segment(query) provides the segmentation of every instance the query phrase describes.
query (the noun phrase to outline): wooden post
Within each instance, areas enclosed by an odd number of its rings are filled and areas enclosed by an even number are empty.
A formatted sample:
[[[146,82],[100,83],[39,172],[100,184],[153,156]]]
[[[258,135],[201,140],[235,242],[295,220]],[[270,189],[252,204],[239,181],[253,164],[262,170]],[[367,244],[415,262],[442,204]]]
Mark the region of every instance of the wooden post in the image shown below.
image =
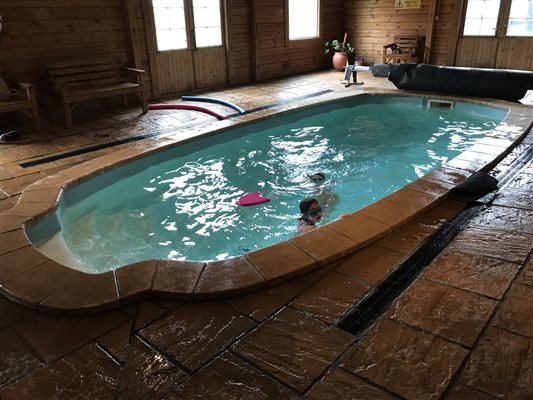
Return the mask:
[[[341,47],[340,52],[343,52],[344,50],[345,45],[347,38],[347,32],[345,32],[342,44],[341,43]]]
[[[134,68],[138,69],[142,69],[142,65],[140,53],[137,40],[137,24],[135,12],[135,6],[133,1],[129,0],[123,0],[126,18],[126,23],[128,35],[128,39],[130,48],[130,60],[133,60]]]
[[[141,0],[142,10],[145,17],[145,29],[150,71],[152,87],[152,97],[155,99],[159,98],[161,93],[159,75],[159,64],[158,64],[156,47],[157,45],[155,31],[155,24],[151,2],[150,0]]]
[[[231,24],[228,10],[231,9],[231,4],[232,0],[222,1],[221,9],[222,17],[223,31],[224,35],[223,44],[225,48],[226,64],[226,82],[231,85],[232,83],[232,73],[234,69],[234,64],[230,49],[230,30]]]
[[[251,61],[253,65],[252,71],[252,75],[253,81],[258,81],[260,78],[260,74],[258,62],[259,60],[259,55],[258,32],[257,11],[258,9],[257,4],[257,0],[252,0],[251,9],[251,19],[250,17],[251,25],[252,47],[252,59]]]
[[[460,0],[459,5],[457,8],[456,14],[454,20],[456,24],[453,30],[452,36],[450,38],[450,47],[448,53],[448,57],[447,64],[452,66],[455,65],[457,49],[458,39],[459,41],[460,30],[462,26],[462,18],[465,12],[465,0]]]
[[[430,9],[428,20],[428,26],[427,31],[424,48],[424,56],[422,61],[426,63],[430,63],[430,59],[432,50],[432,46],[434,31],[435,19],[438,14],[437,14],[440,7],[440,0],[433,0],[433,3]]]

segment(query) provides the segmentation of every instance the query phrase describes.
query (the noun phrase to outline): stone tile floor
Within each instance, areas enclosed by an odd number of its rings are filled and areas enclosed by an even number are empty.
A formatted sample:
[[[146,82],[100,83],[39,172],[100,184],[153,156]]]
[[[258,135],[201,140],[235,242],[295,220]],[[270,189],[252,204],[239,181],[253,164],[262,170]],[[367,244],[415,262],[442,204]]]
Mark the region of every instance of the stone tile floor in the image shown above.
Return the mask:
[[[533,164],[528,164],[504,188],[490,207],[484,208],[391,307],[360,339],[336,328],[333,322],[370,290],[447,219],[457,213],[462,204],[448,200],[396,232],[333,265],[265,291],[220,302],[182,303],[155,298],[103,313],[72,317],[57,317],[35,312],[0,296],[0,397],[7,399],[266,399],[533,399],[533,217]],[[0,146],[0,211],[14,206],[24,188],[38,179],[118,148],[100,150],[28,168],[19,167],[20,162],[79,149],[86,146],[148,132],[167,132],[191,124],[209,123],[213,117],[187,112],[165,112],[140,116],[137,109],[112,108],[107,112],[74,115],[75,126],[70,131],[60,126],[61,120],[48,122],[44,136],[25,134],[20,142]],[[249,108],[323,90],[350,91],[396,90],[387,80],[359,73],[365,85],[346,88],[338,83],[339,73],[329,71],[237,88],[213,91],[204,95],[217,96]],[[39,260],[21,260],[14,256],[12,262],[34,264]],[[533,107],[533,93],[523,101]],[[531,133],[524,142],[533,143]]]

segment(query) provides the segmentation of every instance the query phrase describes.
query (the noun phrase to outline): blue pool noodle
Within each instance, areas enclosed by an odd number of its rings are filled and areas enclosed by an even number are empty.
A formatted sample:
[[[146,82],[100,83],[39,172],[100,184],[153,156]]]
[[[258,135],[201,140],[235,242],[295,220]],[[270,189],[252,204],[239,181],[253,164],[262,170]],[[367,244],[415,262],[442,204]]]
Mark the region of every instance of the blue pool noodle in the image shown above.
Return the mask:
[[[186,96],[181,96],[182,100],[186,100],[195,101],[205,102],[216,103],[224,105],[234,109],[240,113],[242,115],[246,113],[245,110],[238,106],[234,104],[227,101],[222,100],[208,97]]]

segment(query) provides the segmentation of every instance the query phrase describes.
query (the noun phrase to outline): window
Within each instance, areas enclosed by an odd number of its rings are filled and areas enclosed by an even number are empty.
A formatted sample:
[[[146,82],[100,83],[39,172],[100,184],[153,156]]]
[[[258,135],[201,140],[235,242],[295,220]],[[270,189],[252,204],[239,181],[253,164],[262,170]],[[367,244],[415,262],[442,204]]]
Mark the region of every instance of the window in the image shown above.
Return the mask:
[[[533,0],[513,0],[511,4],[510,13],[506,32],[507,36],[533,36]]]
[[[201,47],[218,46],[222,45],[222,28],[220,4],[220,0],[192,0],[192,2],[185,0],[152,0],[156,32],[157,47],[159,51],[164,51],[186,49],[194,47]],[[189,13],[191,3],[192,5],[192,21],[185,16]],[[192,37],[188,37],[187,32],[189,28],[193,28]]]
[[[468,36],[495,36],[500,5],[500,0],[468,0],[463,35]]]
[[[157,46],[159,51],[182,49],[188,48],[188,44],[186,32],[185,12],[183,0],[153,0],[153,6],[156,30]]]
[[[196,41],[196,46],[201,47],[218,46],[222,45],[222,32],[220,6],[220,2],[216,0],[193,0],[193,8],[194,22]]]
[[[315,38],[319,37],[319,0],[288,0],[289,28],[289,40],[295,40]]]

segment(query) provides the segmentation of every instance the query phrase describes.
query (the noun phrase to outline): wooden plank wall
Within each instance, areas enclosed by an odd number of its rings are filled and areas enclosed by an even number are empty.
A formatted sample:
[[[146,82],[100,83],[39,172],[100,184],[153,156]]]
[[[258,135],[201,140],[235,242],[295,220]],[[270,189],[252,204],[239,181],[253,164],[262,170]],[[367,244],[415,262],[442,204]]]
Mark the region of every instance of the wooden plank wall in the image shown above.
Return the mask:
[[[499,39],[495,38],[485,38],[481,39],[476,37],[464,37],[459,39],[457,50],[456,64],[460,66],[467,66],[483,68],[494,68],[497,48]]]
[[[10,71],[17,79],[36,81],[39,61],[59,57],[111,54],[128,55],[128,38],[125,17],[125,12],[122,0],[87,0],[76,2],[72,0],[2,0],[0,11],[4,21],[4,33],[0,46],[0,67]]]
[[[348,32],[348,39],[356,48],[358,54],[363,56],[366,64],[381,62],[382,45],[391,42],[395,34],[421,34],[427,37],[432,24],[431,14],[434,10],[438,19],[434,20],[430,64],[451,65],[456,49],[469,45],[468,41],[455,41],[460,16],[461,0],[422,0],[422,8],[411,10],[394,10],[394,0],[322,0],[322,37],[314,41],[302,41],[286,42],[286,0],[225,0],[227,79],[230,85],[250,83],[256,79],[268,79],[310,71],[329,68],[331,57],[323,55],[323,41],[342,38],[344,30]],[[39,61],[57,57],[72,57],[96,54],[124,55],[147,71],[146,80],[150,90],[152,73],[157,73],[157,61],[149,53],[148,43],[154,38],[146,29],[147,11],[141,0],[2,0],[0,12],[4,20],[4,34],[0,43],[0,68],[11,72],[20,80],[37,81]],[[496,66],[531,69],[533,64],[533,38],[501,39],[496,56]],[[475,62],[482,66],[491,56],[478,48]]]
[[[394,42],[394,35],[409,34],[415,34],[428,36],[428,19],[434,0],[422,0],[421,9],[406,9],[398,10],[394,8],[394,0],[352,0],[346,2],[346,25],[348,33],[348,40],[356,49],[357,56],[363,56],[365,64],[382,63],[382,46]]]
[[[151,61],[148,52],[147,35],[145,23],[145,14],[143,9],[141,0],[122,0],[124,1],[133,3],[134,14],[131,23],[133,25],[135,33],[134,34],[133,43],[130,43],[130,60],[135,60],[133,53],[136,48],[140,58],[140,64],[135,67],[145,70],[144,79],[147,90],[147,95],[149,99],[153,99],[152,77],[151,73],[152,69]]]
[[[437,0],[437,4],[434,24],[433,39],[431,49],[431,54],[429,62],[436,65],[453,65],[453,58],[455,50],[454,45],[455,40],[460,23],[461,13],[461,0]]]
[[[457,51],[456,65],[477,67],[533,70],[533,38],[508,37],[499,39],[495,38],[486,38],[464,37],[459,39]]]
[[[252,23],[251,6],[252,1],[246,0],[226,0],[226,7],[225,12],[227,17],[226,32],[227,53],[228,67],[228,79],[230,85],[244,84],[252,81],[253,77],[253,63],[252,59],[253,43],[253,37],[251,27]]]
[[[227,84],[227,65],[225,55],[225,49],[222,47],[213,47],[215,48],[198,49],[193,52],[194,62],[196,73],[196,89],[216,87]]]
[[[321,69],[329,62],[329,57],[323,56],[323,41],[335,38],[342,39],[342,28],[344,20],[342,9],[342,1],[332,0],[322,2],[322,37],[314,40],[286,41],[286,20],[288,13],[285,8],[286,0],[268,0],[260,1],[256,0],[254,9],[255,25],[255,36],[256,78],[260,80],[267,79]]]
[[[192,51],[181,51],[177,52],[162,52],[157,54],[158,69],[156,73],[159,85],[158,90],[158,94],[162,96],[185,91],[190,90],[195,88],[194,65]]]
[[[520,69],[533,71],[533,38],[504,38],[500,40],[495,65],[496,68],[503,68]]]

